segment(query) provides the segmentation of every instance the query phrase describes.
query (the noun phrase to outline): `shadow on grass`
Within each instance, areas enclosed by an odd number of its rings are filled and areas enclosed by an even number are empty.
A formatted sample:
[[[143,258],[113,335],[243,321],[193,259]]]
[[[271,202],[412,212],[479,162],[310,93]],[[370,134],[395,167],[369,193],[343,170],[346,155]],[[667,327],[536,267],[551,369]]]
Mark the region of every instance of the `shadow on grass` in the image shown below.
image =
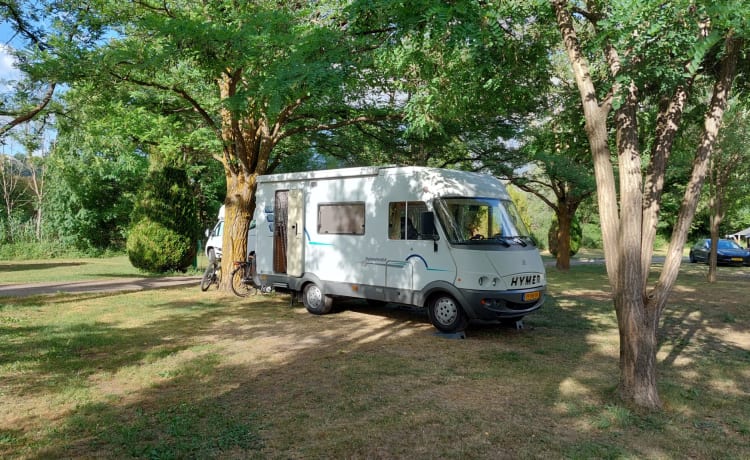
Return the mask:
[[[2,262],[0,265],[0,273],[7,272],[19,272],[37,270],[51,269],[87,265],[83,262],[62,262],[54,263],[50,262],[38,263],[14,263]]]
[[[36,299],[40,296],[53,294],[67,296],[73,301],[79,301],[81,293],[89,298],[117,295],[120,291],[127,292],[147,290],[165,289],[179,285],[184,286],[191,285],[197,288],[199,284],[198,277],[131,277],[113,280],[107,279],[82,282],[78,281],[53,283],[48,285],[30,284],[0,286],[0,298],[12,298],[8,302],[14,302],[14,298],[23,303],[27,298]]]
[[[434,446],[434,434],[452,427],[456,436],[472,437],[487,420],[483,408],[489,402],[493,418],[520,412],[532,417],[524,401],[535,396],[530,383],[536,379],[533,369],[548,376],[552,358],[529,352],[515,330],[479,327],[475,339],[458,341],[438,339],[423,313],[395,308],[372,308],[360,304],[357,308],[324,317],[309,315],[300,304],[290,308],[287,296],[265,297],[252,300],[220,297],[207,295],[206,302],[181,300],[143,305],[147,308],[174,310],[172,315],[135,328],[100,320],[60,327],[3,327],[2,367],[20,369],[4,382],[5,395],[20,398],[47,393],[57,401],[74,388],[96,393],[87,402],[79,403],[40,441],[34,442],[24,433],[5,431],[0,434],[9,441],[0,445],[0,456],[25,445],[35,445],[32,457],[64,457],[127,456],[161,458],[260,457],[287,457],[368,456],[376,445],[384,457],[408,455],[409,446],[426,445],[432,454],[445,454],[459,447],[450,441]],[[160,371],[132,393],[108,387],[97,389],[97,380],[118,380],[155,362],[179,360],[177,367]],[[519,379],[512,399],[490,390],[496,379]],[[532,436],[534,426],[515,427],[519,439]],[[466,391],[479,394],[490,393],[489,401],[457,396]],[[555,372],[547,384],[554,388],[565,375]],[[477,451],[484,455],[491,451],[486,444]],[[73,304],[68,297],[61,300],[60,307]],[[577,360],[575,351],[566,359]],[[83,295],[81,304],[92,299]]]
[[[223,386],[226,373],[235,374],[242,372],[241,368],[219,368],[220,358],[210,354],[192,359],[174,372],[176,376],[142,391],[134,402],[124,403],[98,402],[81,405],[68,416],[58,432],[49,439],[39,456],[45,458],[124,458],[225,458],[229,456],[244,458],[261,450],[263,444],[260,433],[265,424],[254,401],[258,397],[236,390],[217,395],[211,388]]]

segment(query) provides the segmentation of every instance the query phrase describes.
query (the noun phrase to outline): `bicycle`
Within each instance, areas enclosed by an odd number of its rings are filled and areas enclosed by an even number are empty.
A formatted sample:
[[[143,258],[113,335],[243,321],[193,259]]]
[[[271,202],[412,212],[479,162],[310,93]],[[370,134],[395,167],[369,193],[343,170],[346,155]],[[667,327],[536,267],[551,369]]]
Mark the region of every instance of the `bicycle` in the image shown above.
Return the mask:
[[[209,262],[209,264],[204,272],[200,285],[202,291],[206,292],[213,283],[218,290],[221,278],[221,263],[220,259],[216,259]]]
[[[249,254],[246,261],[235,261],[233,266],[237,267],[232,271],[230,281],[231,288],[234,294],[240,297],[246,297],[253,291],[259,291],[263,294],[271,292],[271,288],[260,284],[256,282],[255,258],[254,254]]]

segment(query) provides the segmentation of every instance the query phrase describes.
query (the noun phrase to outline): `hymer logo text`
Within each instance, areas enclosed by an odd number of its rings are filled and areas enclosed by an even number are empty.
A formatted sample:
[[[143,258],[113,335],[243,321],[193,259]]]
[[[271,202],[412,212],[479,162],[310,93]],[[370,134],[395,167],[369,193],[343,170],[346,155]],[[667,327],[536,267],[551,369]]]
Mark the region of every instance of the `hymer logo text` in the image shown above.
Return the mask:
[[[539,284],[541,281],[541,274],[529,274],[525,275],[513,276],[511,280],[510,287],[519,287]]]

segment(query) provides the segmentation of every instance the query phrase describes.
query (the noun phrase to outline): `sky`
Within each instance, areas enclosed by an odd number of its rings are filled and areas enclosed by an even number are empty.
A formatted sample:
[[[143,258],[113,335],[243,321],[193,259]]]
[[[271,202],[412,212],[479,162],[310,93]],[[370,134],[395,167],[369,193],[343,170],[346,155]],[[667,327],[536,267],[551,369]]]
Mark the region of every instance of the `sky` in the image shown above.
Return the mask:
[[[8,43],[15,34],[8,24],[4,22],[0,22],[0,80],[5,80],[18,78],[18,72],[13,65],[14,60],[8,51],[10,45],[17,44],[15,39],[11,44]],[[5,88],[0,88],[1,90]]]
[[[10,52],[13,46],[23,46],[22,42],[16,38],[14,40],[14,32],[8,24],[4,22],[0,22],[0,97],[10,89],[4,82],[8,80],[17,80],[21,77],[21,73],[14,67],[15,60]],[[11,155],[22,152],[22,147],[10,137],[5,137],[0,142],[0,154]]]
[[[8,46],[3,43],[0,43],[0,80],[13,80],[18,78],[19,72],[15,69],[14,64],[14,58],[9,54],[8,50]],[[5,86],[0,81],[0,91],[5,90]]]
[[[0,23],[0,95],[7,91],[8,87],[4,83],[5,80],[18,79],[19,73],[14,66],[14,59],[9,53],[9,45],[7,45],[8,40],[12,37],[12,30],[4,23]],[[16,147],[10,138],[0,144],[0,154],[12,153]]]

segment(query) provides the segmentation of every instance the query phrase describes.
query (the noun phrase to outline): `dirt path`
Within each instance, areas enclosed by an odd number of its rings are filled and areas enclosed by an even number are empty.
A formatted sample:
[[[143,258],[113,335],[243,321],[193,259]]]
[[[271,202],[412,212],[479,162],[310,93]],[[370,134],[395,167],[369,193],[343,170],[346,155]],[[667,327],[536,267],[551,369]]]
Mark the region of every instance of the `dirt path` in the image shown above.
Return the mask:
[[[77,282],[23,283],[0,285],[0,297],[22,297],[47,294],[70,293],[97,292],[137,291],[151,289],[156,289],[180,286],[193,286],[198,287],[200,276],[179,276],[175,277],[151,278],[140,278],[136,277],[130,278]]]

